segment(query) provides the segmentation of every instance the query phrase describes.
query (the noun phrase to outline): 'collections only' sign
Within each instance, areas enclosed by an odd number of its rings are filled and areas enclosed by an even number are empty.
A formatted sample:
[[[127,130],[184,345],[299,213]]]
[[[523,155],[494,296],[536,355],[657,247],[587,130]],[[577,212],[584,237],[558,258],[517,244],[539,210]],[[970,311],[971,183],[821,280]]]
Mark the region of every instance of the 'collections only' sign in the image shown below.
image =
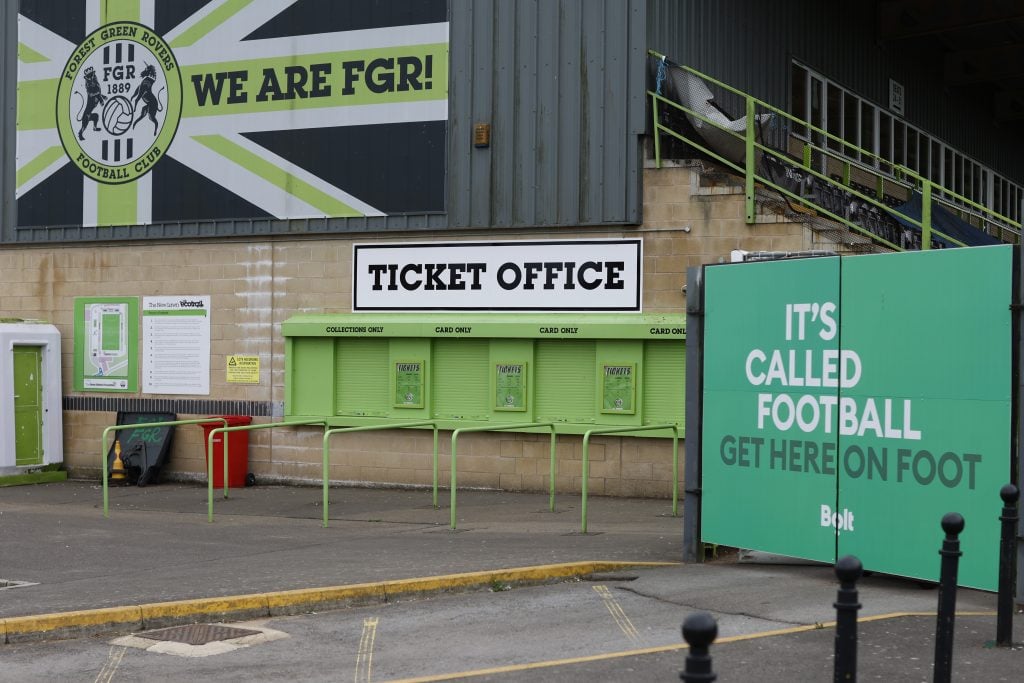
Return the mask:
[[[966,586],[996,588],[1001,486],[1010,480],[1011,392],[1012,365],[1011,314],[1012,252],[1010,246],[928,252],[715,266],[706,270],[706,318],[702,460],[702,534],[707,541],[830,562],[853,553],[871,570],[934,580],[938,575],[942,515],[955,510],[966,517],[959,581]]]
[[[641,311],[642,243],[638,239],[621,240],[588,240],[393,244],[355,244],[353,256],[353,311],[463,310],[468,311]]]

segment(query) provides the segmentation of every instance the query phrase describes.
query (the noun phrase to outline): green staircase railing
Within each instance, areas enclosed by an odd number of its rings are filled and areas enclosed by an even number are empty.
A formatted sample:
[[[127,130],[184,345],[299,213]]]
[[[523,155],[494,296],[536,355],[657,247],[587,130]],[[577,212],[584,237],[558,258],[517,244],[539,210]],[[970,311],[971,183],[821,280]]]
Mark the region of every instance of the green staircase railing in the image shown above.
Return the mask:
[[[921,249],[931,249],[933,237],[939,237],[956,246],[966,246],[963,242],[936,229],[932,222],[933,207],[940,205],[973,225],[1004,242],[1018,242],[1022,224],[960,194],[941,186],[919,173],[860,147],[739,90],[688,67],[671,63],[660,53],[648,51],[669,68],[680,69],[743,100],[746,118],[745,130],[741,133],[733,131],[717,122],[654,91],[647,92],[652,104],[654,151],[656,166],[661,169],[661,135],[668,135],[706,154],[744,179],[746,223],[753,224],[756,220],[755,189],[758,184],[771,189],[802,206],[890,249],[902,251],[902,246],[816,203],[812,199],[784,187],[760,171],[757,163],[759,155],[767,153],[815,178],[818,183],[836,188],[864,203],[918,227],[921,231]],[[737,163],[710,149],[703,139],[695,139],[662,123],[665,108],[682,113],[735,138],[744,148],[742,163]],[[794,158],[788,151],[767,146],[760,141],[758,115],[767,113],[783,123],[787,148],[796,140],[801,147],[800,159]],[[920,219],[904,214],[884,202],[886,186],[921,193],[922,209]],[[856,188],[868,183],[853,183],[853,175],[870,179],[877,198]],[[806,131],[806,138],[795,135],[794,130]],[[822,169],[835,171],[838,181]]]

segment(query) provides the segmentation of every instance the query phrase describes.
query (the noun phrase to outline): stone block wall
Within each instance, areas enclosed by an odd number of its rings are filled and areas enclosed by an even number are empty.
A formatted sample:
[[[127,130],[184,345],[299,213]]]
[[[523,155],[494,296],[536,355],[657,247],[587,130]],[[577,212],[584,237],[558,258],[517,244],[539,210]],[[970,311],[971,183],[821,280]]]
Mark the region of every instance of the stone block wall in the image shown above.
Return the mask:
[[[646,312],[684,312],[686,268],[728,260],[731,249],[790,251],[810,248],[811,238],[802,225],[765,215],[754,225],[745,224],[742,189],[729,182],[707,182],[697,170],[679,167],[644,171],[644,224],[600,229],[543,229],[502,233],[473,231],[432,235],[359,235],[355,237],[270,238],[256,242],[239,239],[0,247],[0,317],[38,318],[55,324],[62,333],[63,391],[72,396],[74,299],[80,296],[210,295],[212,299],[210,396],[135,395],[144,398],[258,401],[280,406],[284,392],[284,344],[279,324],[297,313],[349,312],[351,301],[352,242],[610,237],[642,237],[644,253],[643,307]],[[430,431],[388,431],[334,436],[329,477],[336,481],[423,486],[433,483]],[[550,484],[548,436],[498,432],[466,435],[459,445],[459,485],[545,492]],[[671,496],[671,441],[658,438],[599,437],[592,442],[590,491],[595,494],[653,497]],[[289,427],[250,433],[250,470],[262,481],[315,483],[321,478],[321,434],[319,428]],[[115,412],[75,409],[64,411],[65,464],[74,476],[99,477],[101,431],[115,422]],[[189,425],[177,428],[167,471],[172,476],[206,481],[201,428]],[[581,490],[581,436],[561,436],[557,452],[556,488],[563,493]],[[256,385],[228,384],[225,359],[234,353],[260,356],[260,382]],[[450,433],[442,434],[439,473],[441,484],[449,482]],[[179,414],[182,419],[203,415]]]

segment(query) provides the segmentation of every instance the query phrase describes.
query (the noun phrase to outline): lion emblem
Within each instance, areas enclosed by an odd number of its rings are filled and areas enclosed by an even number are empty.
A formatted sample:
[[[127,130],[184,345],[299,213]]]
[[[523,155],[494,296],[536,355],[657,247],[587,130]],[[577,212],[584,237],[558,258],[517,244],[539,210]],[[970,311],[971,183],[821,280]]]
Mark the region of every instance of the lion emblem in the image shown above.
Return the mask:
[[[81,121],[81,127],[78,133],[79,140],[84,140],[84,132],[91,121],[94,131],[100,131],[99,120],[99,114],[95,112],[96,108],[104,104],[106,98],[102,93],[101,87],[96,76],[94,68],[90,66],[84,69],[83,74],[85,81],[86,95],[83,101],[83,106],[75,120]],[[77,93],[80,97],[82,93]]]
[[[132,97],[132,103],[138,115],[132,127],[134,129],[147,115],[154,125],[154,136],[158,130],[158,123],[155,115],[164,109],[152,91],[152,87],[156,80],[156,71],[154,65],[146,64],[140,75],[142,79],[134,91]]]

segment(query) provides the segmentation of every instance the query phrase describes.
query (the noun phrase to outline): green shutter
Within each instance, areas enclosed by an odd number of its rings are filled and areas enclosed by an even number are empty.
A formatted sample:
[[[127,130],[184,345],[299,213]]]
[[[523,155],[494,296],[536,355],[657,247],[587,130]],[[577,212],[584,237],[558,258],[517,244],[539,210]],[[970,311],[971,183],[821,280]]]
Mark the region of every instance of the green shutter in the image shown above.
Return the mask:
[[[592,340],[538,340],[536,348],[536,420],[541,421],[560,421],[576,423],[595,423],[596,400],[595,395],[596,342]]]
[[[387,416],[390,407],[389,396],[389,361],[388,346],[385,340],[370,338],[345,338],[336,340],[335,346],[337,375],[335,383],[337,414],[346,415],[356,415]]]
[[[643,405],[644,424],[656,424],[673,423],[684,427],[685,399],[685,344],[680,341],[646,341],[645,346]]]
[[[336,385],[334,340],[327,338],[307,338],[294,339],[292,346],[292,357],[290,365],[292,374],[291,383],[288,389],[289,405],[289,415],[310,416],[332,415],[335,410],[335,397]]]
[[[441,418],[476,419],[488,419],[491,402],[489,394],[490,380],[489,339],[435,339],[433,343],[433,370],[431,374],[433,381],[433,416]]]

